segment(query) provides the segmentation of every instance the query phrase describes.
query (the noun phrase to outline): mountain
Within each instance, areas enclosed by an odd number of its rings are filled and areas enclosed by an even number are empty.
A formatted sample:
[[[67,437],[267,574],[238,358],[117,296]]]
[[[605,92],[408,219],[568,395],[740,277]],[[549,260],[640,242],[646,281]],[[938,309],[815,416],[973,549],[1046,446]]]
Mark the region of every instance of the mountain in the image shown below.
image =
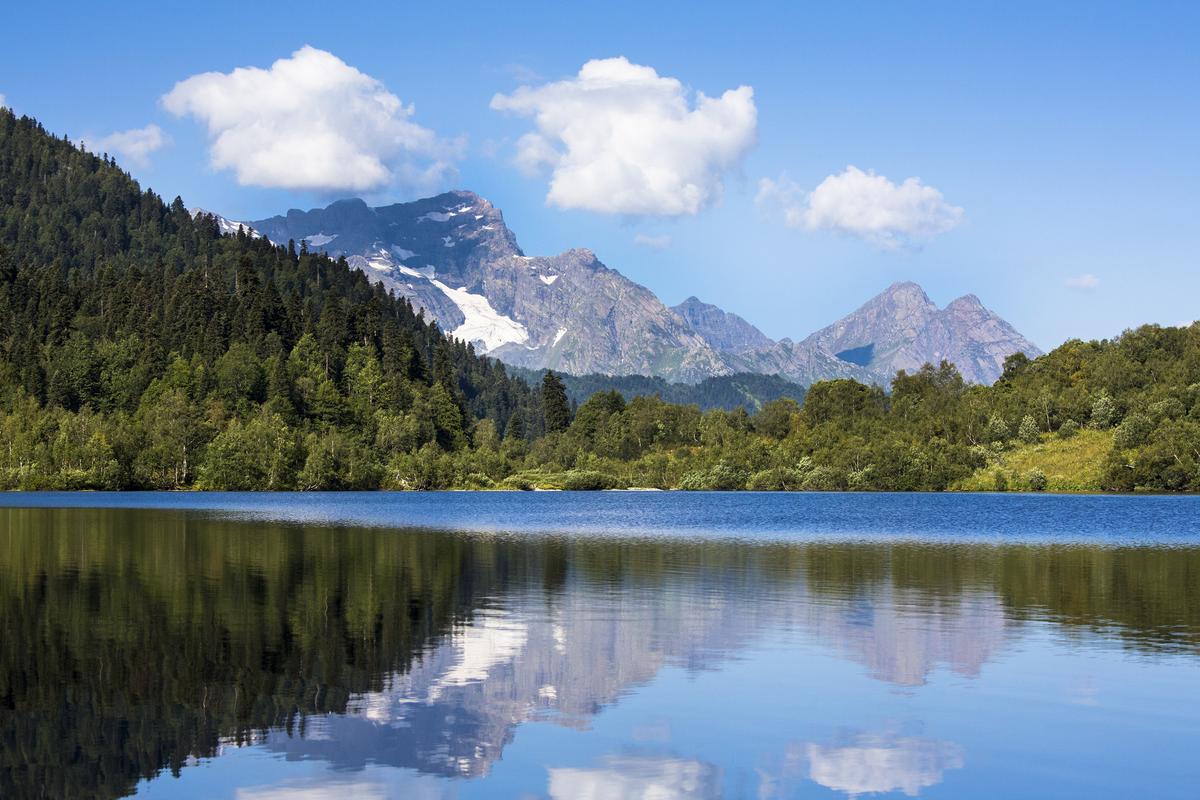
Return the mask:
[[[425,447],[430,458],[465,447],[477,421],[486,418],[492,431],[504,431],[515,415],[522,436],[537,437],[543,426],[536,397],[525,383],[457,342],[347,264],[273,244],[239,223],[202,211],[189,211],[180,197],[168,204],[106,158],[99,158],[48,132],[34,120],[0,108],[0,435],[9,445],[0,461],[0,487],[175,489],[211,480],[225,485],[300,486],[310,482],[330,489],[351,482],[377,484],[375,463]],[[17,434],[19,428],[61,442],[54,452]],[[381,409],[396,423],[377,439]],[[348,457],[355,461],[353,470],[336,467]],[[199,410],[221,408],[200,422]]]
[[[840,360],[864,367],[879,379],[888,380],[899,370],[914,371],[926,363],[936,364],[943,360],[953,362],[968,382],[990,384],[1000,376],[1005,358],[1015,352],[1023,352],[1032,359],[1043,352],[973,295],[962,296],[940,310],[916,283],[899,281],[849,315],[809,336],[801,344],[808,348],[834,354]]]
[[[512,364],[536,369],[549,368],[574,373],[644,374],[690,382],[733,372],[718,353],[650,291],[603,265],[589,249],[574,249],[552,257],[525,256],[498,208],[472,192],[455,191],[418,201],[371,208],[360,200],[342,200],[322,209],[289,211],[286,215],[249,223],[272,241],[305,240],[309,246],[347,261],[424,311],[454,337],[472,343],[476,349]]]
[[[534,370],[549,368],[569,374],[644,375],[672,382],[697,383],[707,378],[745,373],[779,375],[803,385],[837,377],[887,385],[898,369],[915,370],[927,362],[953,361],[969,382],[991,383],[999,376],[1005,357],[1021,350],[1032,358],[1042,352],[971,294],[940,310],[915,283],[896,283],[851,314],[800,341],[770,339],[746,319],[693,297],[669,308],[654,293],[603,264],[590,249],[572,249],[555,256],[527,256],[496,206],[470,191],[455,191],[420,200],[372,208],[360,199],[340,200],[325,208],[300,211],[248,223],[248,227],[274,242],[298,241],[346,262],[412,303],[451,335],[509,364]],[[242,224],[217,218],[232,229]]]
[[[725,362],[737,371],[782,375],[803,385],[834,378],[847,378],[887,386],[898,370],[915,371],[926,363],[936,364],[945,359],[955,364],[968,382],[990,385],[1002,374],[1005,357],[1020,351],[1033,359],[1042,351],[972,295],[963,296],[940,310],[916,283],[897,282],[847,316],[797,342],[786,338],[774,343],[744,319],[692,297],[674,308],[706,342],[723,354]]]
[[[714,305],[702,302],[694,296],[671,308],[684,319],[694,332],[698,334],[711,346],[720,352],[739,354],[770,347],[775,343],[750,323],[738,315],[725,311]]]
[[[263,236],[247,223],[229,219],[199,207],[190,209],[190,213],[194,220],[206,216],[211,218],[216,225],[219,233],[225,235],[235,235],[241,230],[255,240]]]

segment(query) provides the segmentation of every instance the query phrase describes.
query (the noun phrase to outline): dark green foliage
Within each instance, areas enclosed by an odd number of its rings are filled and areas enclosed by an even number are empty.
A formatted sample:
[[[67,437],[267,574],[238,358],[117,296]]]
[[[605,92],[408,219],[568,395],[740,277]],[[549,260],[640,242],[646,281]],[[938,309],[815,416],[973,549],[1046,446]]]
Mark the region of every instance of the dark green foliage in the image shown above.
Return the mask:
[[[553,433],[565,430],[570,423],[571,413],[564,385],[560,378],[552,371],[547,371],[542,382],[541,393],[544,428],[545,433]]]
[[[1027,483],[1030,491],[1039,492],[1045,490],[1048,482],[1047,477],[1043,471],[1039,469],[1033,469],[1027,476]]]
[[[503,430],[515,411],[530,408],[533,400],[526,384],[427,323],[402,299],[393,298],[343,262],[239,234],[221,237],[212,217],[192,217],[178,198],[168,206],[105,158],[97,158],[44,131],[36,122],[0,109],[0,420],[8,452],[0,458],[0,486],[7,488],[364,488],[385,485],[388,462],[431,441],[445,451],[462,449],[472,420],[489,417]]]
[[[1070,438],[1083,420],[1096,429],[1117,427],[1102,484],[1108,490],[1200,491],[1200,324],[1180,329],[1145,326],[1109,341],[1070,341],[1039,359],[1011,356],[993,387],[968,386],[948,362],[897,374],[889,390],[844,379],[817,383],[806,392],[773,376],[728,376],[685,388],[652,379],[529,373],[537,389],[455,340],[343,262],[245,235],[221,236],[212,217],[192,217],[178,198],[168,206],[105,158],[97,158],[0,108],[0,488],[412,489],[521,487],[597,489],[619,487],[791,490],[944,490],[991,464],[1013,441],[1039,443],[1043,432]],[[1037,488],[1036,476],[995,472],[995,489]]]
[[[668,402],[685,405],[696,405],[703,411],[718,409],[729,411],[739,407],[756,410],[772,400],[788,398],[800,403],[804,400],[806,388],[777,375],[746,373],[708,378],[696,384],[670,383],[661,378],[647,376],[571,375],[559,373],[559,377],[564,383],[568,397],[572,402],[581,404],[598,392],[616,391],[629,400],[639,396],[656,396]],[[540,384],[544,372],[511,366],[510,373],[523,378],[532,385]]]
[[[362,694],[382,690],[491,608],[543,596],[547,606],[590,617],[587,600],[618,592],[659,598],[665,624],[677,624],[684,643],[696,627],[688,614],[717,585],[749,604],[765,598],[800,609],[835,603],[858,609],[866,599],[890,592],[934,610],[982,596],[995,599],[1015,621],[1053,619],[1065,637],[1103,628],[1108,645],[1126,649],[1129,660],[1200,653],[1200,548],[1062,544],[1043,548],[1005,542],[939,548],[911,542],[766,543],[671,538],[465,536],[435,532],[237,521],[206,515],[108,509],[0,509],[0,628],[6,632],[0,664],[0,798],[113,798],[130,796],[144,779],[214,756],[231,743],[255,742],[272,730],[299,737],[326,715],[347,713]],[[396,729],[392,751],[412,757],[404,763],[454,774],[457,762],[424,754],[474,753],[476,738],[414,737],[410,729]],[[437,732],[456,730],[454,718],[439,714]]]

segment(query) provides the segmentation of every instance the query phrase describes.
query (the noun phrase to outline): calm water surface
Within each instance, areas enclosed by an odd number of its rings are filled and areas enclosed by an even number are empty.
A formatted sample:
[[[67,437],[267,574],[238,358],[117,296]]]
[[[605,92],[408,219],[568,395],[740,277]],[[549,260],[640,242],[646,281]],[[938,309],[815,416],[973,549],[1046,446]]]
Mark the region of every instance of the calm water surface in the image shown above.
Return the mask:
[[[163,797],[310,800],[362,798],[563,798],[990,797],[1196,798],[1200,778],[1200,498],[989,495],[882,495],[451,493],[419,495],[0,494],[0,797]]]

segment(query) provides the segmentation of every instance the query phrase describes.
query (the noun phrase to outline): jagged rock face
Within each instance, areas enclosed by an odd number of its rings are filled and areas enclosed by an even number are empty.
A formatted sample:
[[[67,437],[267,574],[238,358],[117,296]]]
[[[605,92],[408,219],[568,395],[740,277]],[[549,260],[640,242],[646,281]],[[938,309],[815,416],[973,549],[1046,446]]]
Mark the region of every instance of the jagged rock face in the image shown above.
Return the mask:
[[[808,386],[818,381],[845,378],[855,379],[865,383],[879,382],[870,370],[860,365],[841,359],[816,347],[783,339],[765,348],[742,354],[731,354],[728,359],[739,372],[754,372],[762,374],[777,374],[804,386]]]
[[[926,363],[936,364],[943,360],[953,362],[968,382],[990,384],[1001,375],[1004,358],[1016,352],[1023,352],[1031,358],[1041,354],[1040,350],[1000,317],[984,307],[974,294],[960,298],[940,310],[917,284],[905,282],[894,284],[851,314],[810,336],[800,344],[839,356],[839,360],[861,365],[879,382],[886,384],[898,370],[915,371]]]
[[[1034,358],[1040,351],[970,294],[940,310],[915,283],[897,283],[846,317],[799,342],[772,340],[744,319],[693,297],[669,309],[652,292],[602,264],[590,250],[576,249],[551,257],[526,257],[498,208],[472,192],[456,191],[417,201],[373,208],[361,200],[343,200],[326,207],[248,223],[253,230],[280,244],[293,240],[347,261],[436,320],[443,330],[511,364],[537,369],[550,368],[576,374],[647,375],[688,383],[737,372],[775,373],[804,385],[834,377],[888,384],[898,369],[917,370],[926,362],[953,361],[969,382],[990,383],[1000,375],[1004,358],[1019,350]],[[239,223],[221,221],[234,230]]]
[[[739,354],[770,347],[775,343],[742,317],[725,311],[714,305],[701,302],[696,296],[691,296],[681,303],[671,308],[686,321],[693,331],[700,335],[708,344],[719,352]]]
[[[296,211],[251,224],[275,242],[306,241],[310,249],[323,251],[334,257],[343,256],[354,266],[424,311],[447,331],[455,331],[467,325],[463,335],[475,335],[494,346],[498,341],[521,338],[520,326],[499,318],[503,314],[467,295],[477,295],[484,264],[521,254],[514,237],[504,224],[500,210],[471,192],[453,192],[426,199],[372,209],[359,199],[338,201],[323,209]]]
[[[515,316],[526,322],[531,333],[529,345],[508,344],[495,350],[494,355],[509,363],[534,368],[547,367],[573,373],[638,374],[655,375],[686,382],[696,382],[710,376],[727,374],[731,371],[716,352],[650,291],[603,265],[589,250],[572,250],[551,258],[528,258],[514,270],[503,264],[489,274],[488,295],[499,297],[501,303],[510,302]]]
[[[675,308],[709,344],[721,352],[726,363],[738,371],[779,374],[806,386],[821,379],[848,378],[886,386],[900,369],[913,372],[927,363],[954,362],[968,382],[991,384],[1001,375],[1004,358],[1018,351],[1035,358],[1041,351],[998,316],[984,307],[974,295],[964,296],[940,310],[916,283],[902,282],[893,285],[849,315],[796,343],[786,339],[774,342],[740,318],[692,298]]]
[[[510,363],[533,368],[548,367],[574,373],[648,374],[688,383],[731,372],[720,356],[650,291],[606,267],[588,250],[576,249],[551,257],[525,257],[499,210],[474,193],[457,191],[418,201],[370,209],[362,200],[339,201],[324,209],[297,211],[251,224],[274,241],[306,240],[310,248],[339,256],[429,314],[446,332]]]

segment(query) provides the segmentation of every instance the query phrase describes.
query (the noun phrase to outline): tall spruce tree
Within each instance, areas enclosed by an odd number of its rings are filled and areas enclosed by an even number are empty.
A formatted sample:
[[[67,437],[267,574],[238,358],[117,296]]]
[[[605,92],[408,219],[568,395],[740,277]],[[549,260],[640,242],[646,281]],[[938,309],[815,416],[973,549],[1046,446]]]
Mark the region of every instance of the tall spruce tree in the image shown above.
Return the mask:
[[[560,378],[552,371],[547,371],[542,381],[542,401],[544,426],[546,433],[551,433],[566,430],[571,421],[570,408],[564,384]]]

